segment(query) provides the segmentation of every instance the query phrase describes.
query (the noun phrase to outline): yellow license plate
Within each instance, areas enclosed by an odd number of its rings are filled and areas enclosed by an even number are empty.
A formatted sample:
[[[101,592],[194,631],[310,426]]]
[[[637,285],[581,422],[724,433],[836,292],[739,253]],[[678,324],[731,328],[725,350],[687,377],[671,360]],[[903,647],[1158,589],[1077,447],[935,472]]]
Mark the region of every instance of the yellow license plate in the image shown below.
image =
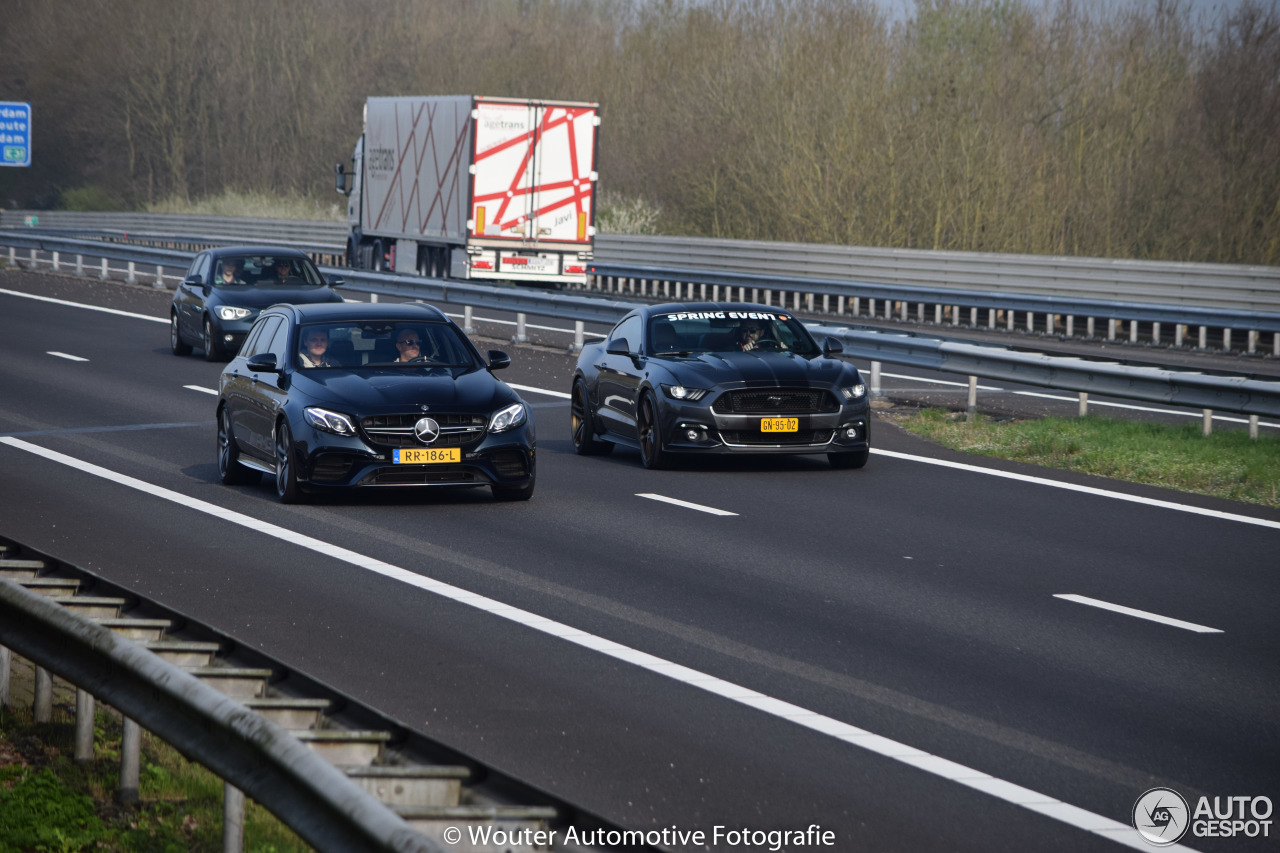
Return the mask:
[[[394,463],[399,464],[455,463],[460,461],[460,448],[423,448],[399,449],[394,451]]]
[[[760,428],[762,432],[798,432],[798,418],[787,418],[777,417],[775,418],[762,418]]]

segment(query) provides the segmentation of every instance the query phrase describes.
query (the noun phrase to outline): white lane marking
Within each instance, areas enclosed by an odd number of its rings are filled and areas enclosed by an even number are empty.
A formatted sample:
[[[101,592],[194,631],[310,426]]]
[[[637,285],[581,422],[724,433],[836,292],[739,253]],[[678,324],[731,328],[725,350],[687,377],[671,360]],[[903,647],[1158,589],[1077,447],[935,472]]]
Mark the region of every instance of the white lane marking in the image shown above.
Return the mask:
[[[649,493],[636,493],[637,497],[645,498],[707,513],[720,516],[736,516],[739,514],[736,513],[661,495]]]
[[[507,382],[508,386],[519,391],[524,391],[546,395],[560,398],[569,399],[572,395],[564,392],[541,389],[536,387],[523,385]]]
[[[499,617],[711,693],[935,775],[1080,829],[1142,851],[1150,849],[1133,827],[1096,814],[844,722],[699,671],[617,643],[573,627],[308,536],[11,437],[0,437],[0,443],[298,546]],[[1189,850],[1176,844],[1167,850]]]
[[[61,358],[72,361],[79,362],[88,362],[87,358],[80,357],[56,351],[46,351],[48,355]]]
[[[95,306],[49,297],[13,291],[0,288],[0,294],[21,297],[49,303],[95,311],[142,320],[167,324],[169,323],[168,318],[158,318],[126,311]]]
[[[1280,521],[1275,521],[1138,496],[1094,487],[1078,485],[1035,476],[986,468],[975,465],[907,454],[873,447],[870,452],[879,455],[1009,479],[1151,506],[1280,530]]]
[[[1120,605],[1115,604],[1075,594],[1054,594],[1054,597],[1155,622],[1172,626],[1200,633],[1224,633],[1221,629],[1217,629]]]
[[[183,388],[215,396],[219,393],[217,390],[195,385],[184,385]]]
[[[872,453],[889,457],[918,462],[1020,481],[1157,507],[1276,529],[1280,529],[1280,522],[1186,505],[1164,500],[1142,497],[1095,487],[1083,486],[1052,480],[1047,478],[992,469],[975,465],[932,458],[872,447]],[[530,388],[528,390],[551,394],[559,393]]]

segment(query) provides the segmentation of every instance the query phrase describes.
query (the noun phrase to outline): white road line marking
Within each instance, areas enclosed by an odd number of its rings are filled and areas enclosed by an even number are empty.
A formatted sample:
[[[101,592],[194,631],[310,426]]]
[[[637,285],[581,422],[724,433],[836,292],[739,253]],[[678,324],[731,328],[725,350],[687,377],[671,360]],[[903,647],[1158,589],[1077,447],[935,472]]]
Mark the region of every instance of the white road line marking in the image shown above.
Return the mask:
[[[508,386],[519,391],[524,391],[546,395],[561,398],[568,399],[572,396],[568,393],[557,391],[547,390],[531,386],[520,385],[515,383],[507,382]]]
[[[879,455],[1009,479],[1151,506],[1280,530],[1280,521],[1276,521],[1214,510],[1102,489],[1052,480],[1047,478],[992,469],[969,464],[920,456],[872,447],[871,453]]]
[[[195,385],[184,385],[183,388],[215,396],[219,393],[217,390]]]
[[[685,501],[678,499],[650,493],[637,493],[637,497],[645,498],[707,513],[720,516],[737,516],[737,513],[732,512]]]
[[[77,362],[88,362],[87,358],[80,357],[56,351],[49,351],[45,354]]]
[[[1225,633],[1221,630],[1140,610],[1087,597],[1073,594],[1055,594],[1054,597],[1155,622],[1172,626],[1199,633]]]
[[[573,627],[308,536],[35,445],[19,439],[0,437],[0,443],[304,548],[558,638],[730,700],[951,781],[1137,850],[1151,850],[1135,828],[1077,807],[810,710],[580,630]],[[1185,851],[1190,848],[1172,845],[1165,849]]]
[[[95,311],[154,322],[169,324],[168,318],[158,318],[126,311],[95,306],[49,297],[13,291],[0,288],[0,294],[21,297],[49,303]]]

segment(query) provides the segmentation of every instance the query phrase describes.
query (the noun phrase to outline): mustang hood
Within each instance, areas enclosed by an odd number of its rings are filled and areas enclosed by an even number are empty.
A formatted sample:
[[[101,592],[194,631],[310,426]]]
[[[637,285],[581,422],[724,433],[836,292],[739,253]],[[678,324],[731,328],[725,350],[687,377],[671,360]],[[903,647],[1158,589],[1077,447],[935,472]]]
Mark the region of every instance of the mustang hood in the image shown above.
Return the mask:
[[[789,353],[765,351],[760,352],[708,353],[677,359],[663,359],[680,381],[696,387],[709,387],[713,385],[739,382],[749,386],[755,384],[780,385],[831,384],[837,382],[846,370],[845,363],[827,358],[808,359]]]
[[[481,368],[464,370],[454,369],[391,368],[374,371],[320,370],[294,374],[296,381],[315,381],[314,397],[332,399],[332,405],[355,410],[360,414],[386,412],[427,403],[434,412],[488,412],[498,406],[519,399],[513,391]]]

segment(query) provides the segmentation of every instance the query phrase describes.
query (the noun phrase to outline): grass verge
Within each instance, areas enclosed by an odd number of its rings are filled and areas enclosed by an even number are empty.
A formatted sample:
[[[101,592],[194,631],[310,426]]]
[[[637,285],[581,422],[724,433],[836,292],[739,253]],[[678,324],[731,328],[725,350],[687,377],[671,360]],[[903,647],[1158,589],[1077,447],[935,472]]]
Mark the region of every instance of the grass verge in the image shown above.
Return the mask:
[[[189,762],[163,741],[144,732],[142,742],[139,804],[125,805],[116,802],[120,761],[121,719],[106,711],[96,714],[94,759],[82,765],[74,761],[74,724],[65,711],[55,708],[53,723],[35,724],[31,714],[0,707],[0,853],[79,853],[83,851],[115,853],[221,853],[223,781],[202,767]],[[262,807],[246,798],[244,849],[264,853],[303,853],[312,849]]]
[[[1233,500],[1280,508],[1280,437],[1261,435],[1255,442],[1242,430],[1218,430],[1205,437],[1198,423],[1174,426],[1090,416],[1079,418],[1042,418],[1031,420],[993,420],[979,414],[972,422],[963,414],[927,408],[914,415],[887,414],[890,419],[912,433],[955,450],[1154,485]]]

